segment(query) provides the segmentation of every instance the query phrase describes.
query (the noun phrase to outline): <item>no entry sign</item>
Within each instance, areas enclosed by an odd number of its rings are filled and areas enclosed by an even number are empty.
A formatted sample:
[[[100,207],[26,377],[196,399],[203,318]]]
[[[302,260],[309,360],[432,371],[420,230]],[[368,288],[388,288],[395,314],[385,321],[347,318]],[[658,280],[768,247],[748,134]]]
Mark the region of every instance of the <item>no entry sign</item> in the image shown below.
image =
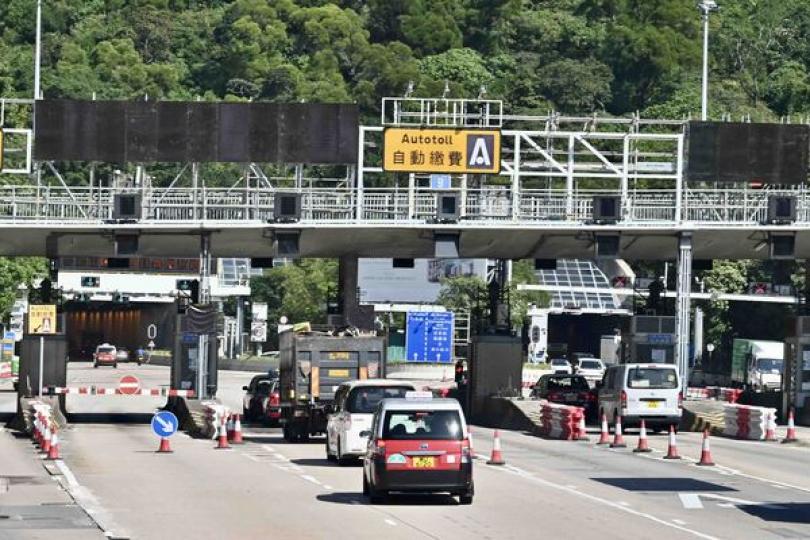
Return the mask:
[[[122,394],[129,395],[136,394],[140,389],[140,382],[138,378],[134,376],[130,375],[126,375],[121,378],[119,382],[119,389]]]

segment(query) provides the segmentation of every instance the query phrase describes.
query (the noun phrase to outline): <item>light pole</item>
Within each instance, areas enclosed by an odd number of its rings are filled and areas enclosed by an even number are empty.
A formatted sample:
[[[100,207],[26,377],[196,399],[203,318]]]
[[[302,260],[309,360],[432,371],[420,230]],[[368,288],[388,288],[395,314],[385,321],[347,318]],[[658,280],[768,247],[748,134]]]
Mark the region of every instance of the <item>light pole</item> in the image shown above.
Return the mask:
[[[703,52],[702,75],[701,119],[703,121],[707,121],[708,91],[708,48],[709,14],[713,11],[720,9],[715,0],[698,0],[697,7],[700,11],[703,22]]]
[[[37,0],[36,17],[35,57],[34,66],[34,99],[36,100],[41,99],[40,80],[41,48],[41,28],[42,2],[41,0]]]

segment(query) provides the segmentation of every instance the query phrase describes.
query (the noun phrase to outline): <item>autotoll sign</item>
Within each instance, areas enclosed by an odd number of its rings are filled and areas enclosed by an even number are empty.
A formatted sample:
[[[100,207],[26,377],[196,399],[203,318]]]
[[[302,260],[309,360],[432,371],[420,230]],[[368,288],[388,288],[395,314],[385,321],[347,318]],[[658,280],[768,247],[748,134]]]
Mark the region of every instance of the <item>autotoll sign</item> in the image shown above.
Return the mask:
[[[383,170],[395,172],[465,173],[484,173],[497,174],[500,170],[500,153],[501,135],[499,130],[472,130],[387,128],[384,133],[383,160]]]

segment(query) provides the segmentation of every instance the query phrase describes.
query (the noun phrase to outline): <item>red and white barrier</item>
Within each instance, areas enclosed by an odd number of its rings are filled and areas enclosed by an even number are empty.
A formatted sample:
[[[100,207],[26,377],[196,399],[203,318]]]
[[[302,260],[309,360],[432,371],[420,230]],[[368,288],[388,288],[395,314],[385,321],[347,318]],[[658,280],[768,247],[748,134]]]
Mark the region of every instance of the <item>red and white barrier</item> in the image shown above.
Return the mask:
[[[0,362],[0,379],[9,378],[13,377],[12,371],[12,367],[10,362]]]
[[[210,434],[212,439],[216,439],[223,424],[231,414],[229,408],[216,402],[211,401],[203,403],[205,413],[204,414],[205,431]],[[227,441],[227,432],[225,436]]]
[[[776,412],[776,408],[756,407],[729,403],[724,406],[724,427],[722,435],[739,439],[754,440],[766,440],[770,426],[771,418],[775,418]]]
[[[163,388],[154,388],[140,389],[134,392],[130,391],[125,391],[118,387],[113,388],[109,387],[86,386],[84,387],[47,387],[46,390],[50,395],[120,395],[143,396],[168,397],[183,397],[192,398],[196,396],[194,390],[182,390]]]
[[[541,406],[541,426],[540,431],[541,435],[549,438],[565,440],[577,440],[580,435],[580,422],[584,415],[584,409],[580,407],[570,406],[547,402],[543,402]]]

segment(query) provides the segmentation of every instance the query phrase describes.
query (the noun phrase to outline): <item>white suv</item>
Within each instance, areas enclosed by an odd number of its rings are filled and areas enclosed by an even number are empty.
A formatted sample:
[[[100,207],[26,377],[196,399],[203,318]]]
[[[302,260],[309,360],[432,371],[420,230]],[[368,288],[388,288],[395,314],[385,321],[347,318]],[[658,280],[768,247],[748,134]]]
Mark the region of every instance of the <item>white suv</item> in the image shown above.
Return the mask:
[[[562,358],[552,358],[549,362],[551,368],[554,374],[572,374],[572,368],[570,363],[566,359]]]
[[[348,464],[350,460],[363,456],[367,448],[368,436],[361,436],[361,432],[370,430],[373,416],[378,404],[385,398],[404,398],[407,392],[416,390],[411,382],[382,379],[367,379],[345,382],[340,385],[335,393],[333,413],[328,416],[326,435],[326,457],[331,461],[336,461],[341,465]]]

